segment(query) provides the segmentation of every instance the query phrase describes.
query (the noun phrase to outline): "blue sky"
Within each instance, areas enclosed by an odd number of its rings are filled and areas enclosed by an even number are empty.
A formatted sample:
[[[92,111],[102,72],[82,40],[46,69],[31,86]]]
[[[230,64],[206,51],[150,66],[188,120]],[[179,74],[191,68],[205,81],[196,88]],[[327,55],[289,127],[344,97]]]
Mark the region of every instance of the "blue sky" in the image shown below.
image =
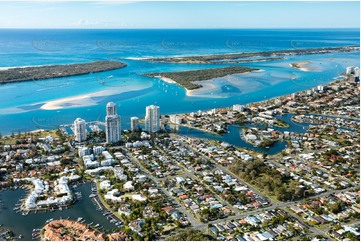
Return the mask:
[[[102,2],[98,1],[88,2],[42,2],[38,1],[16,2],[12,1],[6,2],[0,1],[0,28],[360,28],[360,6],[358,1],[346,2],[230,2]]]

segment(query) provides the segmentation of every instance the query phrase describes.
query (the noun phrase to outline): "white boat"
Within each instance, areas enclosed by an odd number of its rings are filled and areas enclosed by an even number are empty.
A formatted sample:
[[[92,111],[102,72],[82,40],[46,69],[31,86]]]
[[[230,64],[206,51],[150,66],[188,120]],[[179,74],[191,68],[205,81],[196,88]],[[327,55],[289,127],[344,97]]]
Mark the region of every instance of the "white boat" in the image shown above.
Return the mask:
[[[46,219],[46,223],[49,223],[53,221],[55,219],[51,218],[47,220]]]

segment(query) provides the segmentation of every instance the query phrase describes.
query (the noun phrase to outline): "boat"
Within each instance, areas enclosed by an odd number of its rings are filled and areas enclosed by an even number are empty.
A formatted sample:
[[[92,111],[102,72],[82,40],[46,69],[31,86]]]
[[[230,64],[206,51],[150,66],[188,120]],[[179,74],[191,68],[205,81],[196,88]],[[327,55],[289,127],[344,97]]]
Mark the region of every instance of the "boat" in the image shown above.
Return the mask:
[[[45,224],[46,222],[46,224],[51,222],[55,219],[51,218],[47,220],[46,220]]]
[[[77,222],[79,222],[83,220],[83,218],[82,217],[78,217]]]

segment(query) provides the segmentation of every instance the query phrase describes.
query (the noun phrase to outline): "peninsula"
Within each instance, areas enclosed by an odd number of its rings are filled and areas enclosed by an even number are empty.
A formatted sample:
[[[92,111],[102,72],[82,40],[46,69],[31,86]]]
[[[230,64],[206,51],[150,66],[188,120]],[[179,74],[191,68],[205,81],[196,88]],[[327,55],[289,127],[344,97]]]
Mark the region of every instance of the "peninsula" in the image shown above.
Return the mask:
[[[56,78],[63,77],[88,74],[93,73],[107,71],[118,69],[126,67],[125,63],[114,61],[92,61],[94,62],[75,64],[53,65],[42,66],[28,67],[23,67],[9,68],[0,70],[0,84],[15,82],[29,81],[36,80]]]
[[[164,79],[169,83],[169,79],[177,83],[186,89],[189,90],[197,89],[202,87],[202,85],[193,82],[200,81],[209,80],[214,78],[223,77],[228,75],[237,74],[254,71],[258,70],[258,69],[239,66],[230,66],[232,67],[206,69],[187,71],[178,72],[174,72],[154,73],[144,74],[144,76],[152,77],[156,77]]]
[[[231,54],[219,54],[213,55],[193,56],[175,57],[153,58],[144,59],[145,61],[154,62],[179,63],[196,64],[211,64],[230,63],[234,63],[255,62],[259,57],[258,61],[278,60],[285,56],[294,55],[300,55],[321,54],[341,52],[350,52],[359,50],[361,48],[358,46],[345,46],[343,47],[334,47],[322,48],[302,49],[280,50],[274,51],[252,52],[247,52]]]
[[[60,220],[55,220],[48,223],[43,227],[41,241],[65,241],[88,240],[94,241],[98,240],[118,241],[130,240],[130,237],[126,234],[122,232],[114,232],[110,234],[106,234],[101,232],[97,229],[93,228],[86,224],[76,221],[69,220],[65,219],[58,219]]]

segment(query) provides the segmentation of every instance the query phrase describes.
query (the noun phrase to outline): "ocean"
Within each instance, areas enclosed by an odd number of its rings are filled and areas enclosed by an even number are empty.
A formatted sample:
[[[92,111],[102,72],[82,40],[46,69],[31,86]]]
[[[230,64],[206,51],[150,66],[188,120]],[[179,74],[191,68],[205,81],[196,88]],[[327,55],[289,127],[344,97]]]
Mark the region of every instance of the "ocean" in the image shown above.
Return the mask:
[[[58,125],[72,123],[78,116],[88,121],[104,120],[106,103],[112,101],[117,104],[122,123],[122,129],[129,128],[129,120],[131,116],[145,117],[145,106],[153,104],[160,106],[161,114],[181,113],[253,102],[307,89],[332,81],[345,71],[346,66],[360,66],[360,52],[289,56],[283,59],[274,61],[232,64],[257,68],[262,71],[211,80],[207,82],[211,89],[197,91],[194,96],[187,96],[185,90],[177,85],[167,83],[155,78],[143,77],[143,73],[191,70],[229,66],[225,64],[174,64],[145,62],[143,58],[154,57],[199,55],[310,48],[315,48],[360,45],[359,29],[279,29],[183,30],[36,30],[0,29],[0,68],[60,64],[82,63],[97,60],[117,60],[128,64],[126,68],[107,72],[45,80],[6,84],[0,85],[0,131],[2,135],[39,129],[55,129]],[[304,71],[290,67],[290,62],[309,61],[310,71]]]

